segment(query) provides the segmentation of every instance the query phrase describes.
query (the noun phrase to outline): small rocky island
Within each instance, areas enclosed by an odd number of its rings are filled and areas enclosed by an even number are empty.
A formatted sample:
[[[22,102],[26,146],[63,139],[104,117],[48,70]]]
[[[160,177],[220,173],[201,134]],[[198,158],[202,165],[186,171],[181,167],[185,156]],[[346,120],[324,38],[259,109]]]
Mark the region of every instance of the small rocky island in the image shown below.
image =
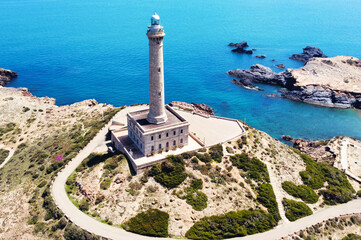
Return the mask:
[[[0,86],[4,86],[14,78],[16,78],[18,74],[16,72],[9,70],[1,68],[0,69]]]
[[[321,49],[316,47],[310,46],[308,46],[303,49],[303,53],[295,54],[294,54],[289,58],[291,59],[304,62],[306,63],[307,62],[312,58],[317,57],[323,58],[327,58],[328,57],[324,54],[323,53]]]
[[[361,109],[361,60],[357,58],[348,56],[338,56],[330,58],[325,58],[321,57],[309,59],[305,66],[297,69],[288,69],[279,73],[275,73],[269,68],[259,64],[254,65],[249,69],[238,69],[229,71],[228,74],[241,79],[239,81],[241,86],[244,81],[276,85],[286,88],[280,92],[282,92],[281,96],[292,100],[299,101],[322,106],[344,108],[356,108]]]

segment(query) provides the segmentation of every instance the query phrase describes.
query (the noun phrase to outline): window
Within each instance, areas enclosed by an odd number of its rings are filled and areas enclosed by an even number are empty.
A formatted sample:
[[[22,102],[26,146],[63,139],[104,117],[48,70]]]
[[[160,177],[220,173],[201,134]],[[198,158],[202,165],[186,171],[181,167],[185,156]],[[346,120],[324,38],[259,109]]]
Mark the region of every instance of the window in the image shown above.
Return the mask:
[[[160,73],[161,72],[161,68],[158,68],[158,72]]]
[[[180,139],[180,143],[183,143],[183,139]]]
[[[151,135],[151,141],[155,140],[154,139],[153,135],[152,137]]]
[[[142,148],[142,144],[140,144],[140,148]]]
[[[166,145],[167,149],[169,146],[169,142],[167,142]]]
[[[173,131],[173,135],[176,135],[176,131]]]
[[[151,151],[154,151],[154,146],[151,146]]]
[[[173,146],[176,146],[176,140],[173,141]]]
[[[169,135],[167,131],[166,136],[167,138]]]
[[[181,135],[183,133],[183,129],[181,129],[180,131]]]
[[[159,134],[159,139],[161,139],[161,134]]]
[[[160,143],[159,146],[159,150],[162,149],[162,145]]]

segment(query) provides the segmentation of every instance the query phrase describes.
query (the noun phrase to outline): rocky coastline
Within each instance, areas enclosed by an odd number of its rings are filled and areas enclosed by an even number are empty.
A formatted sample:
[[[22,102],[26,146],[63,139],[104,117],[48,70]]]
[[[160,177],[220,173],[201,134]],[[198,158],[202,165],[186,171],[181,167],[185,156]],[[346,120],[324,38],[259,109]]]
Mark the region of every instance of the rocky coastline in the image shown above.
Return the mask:
[[[190,103],[179,101],[172,101],[169,105],[173,107],[177,107],[184,110],[189,111],[200,114],[205,115],[214,115],[214,109],[209,106],[205,104]]]
[[[288,99],[327,107],[346,108],[354,108],[361,109],[361,60],[355,57],[343,56],[337,56],[332,58],[312,58],[302,67],[298,69],[288,69],[279,73],[275,73],[269,68],[259,64],[254,65],[249,69],[239,69],[228,71],[229,75],[239,78],[240,82],[249,81],[257,83],[276,85],[283,87],[284,89],[280,90],[281,96]]]
[[[0,86],[4,86],[14,78],[15,78],[19,75],[16,72],[9,70],[1,68],[0,69]]]

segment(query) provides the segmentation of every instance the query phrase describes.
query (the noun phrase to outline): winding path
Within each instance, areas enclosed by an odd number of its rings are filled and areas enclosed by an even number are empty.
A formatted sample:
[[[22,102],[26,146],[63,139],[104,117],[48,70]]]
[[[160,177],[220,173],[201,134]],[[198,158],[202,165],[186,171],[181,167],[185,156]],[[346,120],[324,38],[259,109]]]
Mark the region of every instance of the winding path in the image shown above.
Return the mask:
[[[143,236],[126,231],[120,228],[108,225],[97,220],[87,215],[78,209],[69,199],[65,190],[65,183],[68,177],[84,159],[100,145],[104,142],[110,123],[104,127],[84,149],[80,151],[78,155],[71,161],[67,164],[63,170],[59,172],[52,185],[51,189],[51,193],[56,204],[64,213],[66,217],[78,226],[87,231],[106,238],[117,240],[144,240],[155,239],[157,238]],[[295,222],[287,222],[267,232],[242,237],[234,238],[240,240],[251,240],[268,239],[266,240],[278,239],[328,219],[340,216],[344,214],[361,213],[361,199],[356,199],[345,204],[329,207],[321,210],[310,216],[300,219]]]
[[[0,149],[8,150],[9,151],[9,155],[7,157],[0,166],[0,169],[3,168],[4,165],[10,160],[13,155],[15,151],[13,148],[7,147],[3,145],[0,145]]]

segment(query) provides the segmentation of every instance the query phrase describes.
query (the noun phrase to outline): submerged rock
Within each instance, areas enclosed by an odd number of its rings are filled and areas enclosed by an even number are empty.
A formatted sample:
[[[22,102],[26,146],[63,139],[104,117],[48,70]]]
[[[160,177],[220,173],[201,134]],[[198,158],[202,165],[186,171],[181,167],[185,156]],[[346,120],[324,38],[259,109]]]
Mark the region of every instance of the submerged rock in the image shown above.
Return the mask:
[[[258,55],[254,57],[258,58],[263,59],[267,57],[264,55]]]
[[[278,64],[274,66],[280,69],[284,69],[285,67],[285,65],[283,64]]]
[[[291,59],[300,61],[305,62],[310,61],[308,60],[315,57],[326,58],[327,58],[327,56],[323,54],[322,50],[320,48],[309,46],[308,46],[303,49],[303,53],[295,54],[294,54],[289,58]]]
[[[249,55],[253,54],[253,51],[251,50],[246,50],[243,48],[238,48],[240,47],[237,48],[232,50],[232,52],[240,53],[249,54]]]
[[[258,91],[261,91],[264,90],[258,87],[253,85],[252,81],[248,79],[241,79],[239,80],[233,79],[232,82],[245,88]]]
[[[0,86],[4,86],[14,78],[15,78],[19,75],[16,72],[9,70],[1,68],[0,69]]]

